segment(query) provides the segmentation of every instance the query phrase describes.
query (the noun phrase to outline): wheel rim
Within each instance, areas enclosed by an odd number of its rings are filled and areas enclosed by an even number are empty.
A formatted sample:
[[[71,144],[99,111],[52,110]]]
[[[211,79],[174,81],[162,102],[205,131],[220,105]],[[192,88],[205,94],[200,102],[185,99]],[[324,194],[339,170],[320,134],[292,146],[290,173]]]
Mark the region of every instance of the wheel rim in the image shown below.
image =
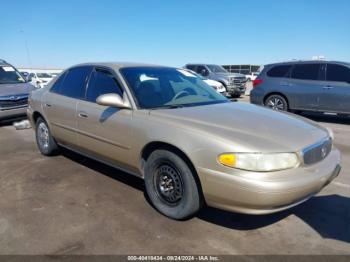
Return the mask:
[[[38,129],[38,141],[41,148],[46,149],[49,147],[49,132],[48,128],[45,123],[43,123],[43,122],[39,124]]]
[[[281,98],[277,97],[274,97],[270,98],[267,102],[267,106],[273,109],[273,110],[284,111],[285,111],[285,104],[283,100]]]
[[[160,164],[156,170],[156,174],[154,178],[154,183],[157,195],[164,202],[168,205],[172,205],[172,206],[176,205],[180,202],[183,197],[183,184],[181,176],[178,170],[169,164]]]

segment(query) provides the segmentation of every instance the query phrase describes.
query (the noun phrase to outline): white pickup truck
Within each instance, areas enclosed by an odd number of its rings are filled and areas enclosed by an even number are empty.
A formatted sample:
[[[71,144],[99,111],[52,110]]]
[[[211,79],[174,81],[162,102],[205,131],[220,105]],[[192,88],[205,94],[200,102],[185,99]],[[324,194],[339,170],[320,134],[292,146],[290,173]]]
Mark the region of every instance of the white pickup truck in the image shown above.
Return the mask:
[[[259,74],[259,72],[252,72],[252,73],[245,75],[248,81],[254,81]]]

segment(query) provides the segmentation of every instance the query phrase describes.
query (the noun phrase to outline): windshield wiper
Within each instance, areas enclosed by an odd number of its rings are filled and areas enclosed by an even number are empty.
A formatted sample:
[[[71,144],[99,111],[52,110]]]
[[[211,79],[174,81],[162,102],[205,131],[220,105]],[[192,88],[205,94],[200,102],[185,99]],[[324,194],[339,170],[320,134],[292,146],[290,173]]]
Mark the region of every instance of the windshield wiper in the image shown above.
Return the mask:
[[[150,108],[150,110],[165,109],[171,109],[182,108],[185,106],[181,105],[163,105],[165,106],[153,107],[155,108]]]

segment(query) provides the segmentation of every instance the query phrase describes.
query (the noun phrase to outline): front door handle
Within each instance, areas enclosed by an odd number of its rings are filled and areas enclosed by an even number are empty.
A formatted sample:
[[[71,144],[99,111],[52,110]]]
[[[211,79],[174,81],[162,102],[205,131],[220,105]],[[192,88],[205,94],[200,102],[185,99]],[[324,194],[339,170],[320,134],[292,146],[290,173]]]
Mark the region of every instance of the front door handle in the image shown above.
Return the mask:
[[[88,116],[85,112],[81,112],[77,114],[79,115],[78,116],[81,118],[88,118]]]

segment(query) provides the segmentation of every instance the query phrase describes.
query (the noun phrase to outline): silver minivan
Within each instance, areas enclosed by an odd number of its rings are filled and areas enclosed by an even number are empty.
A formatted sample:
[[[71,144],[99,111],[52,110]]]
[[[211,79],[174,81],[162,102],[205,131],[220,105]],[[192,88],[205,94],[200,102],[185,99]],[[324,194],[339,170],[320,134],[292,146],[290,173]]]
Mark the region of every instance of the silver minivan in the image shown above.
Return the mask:
[[[251,103],[262,105],[278,110],[297,112],[300,111],[310,111],[329,112],[347,115],[350,114],[350,63],[325,61],[294,61],[282,63],[266,65],[258,76],[253,82],[254,87],[250,95]]]

